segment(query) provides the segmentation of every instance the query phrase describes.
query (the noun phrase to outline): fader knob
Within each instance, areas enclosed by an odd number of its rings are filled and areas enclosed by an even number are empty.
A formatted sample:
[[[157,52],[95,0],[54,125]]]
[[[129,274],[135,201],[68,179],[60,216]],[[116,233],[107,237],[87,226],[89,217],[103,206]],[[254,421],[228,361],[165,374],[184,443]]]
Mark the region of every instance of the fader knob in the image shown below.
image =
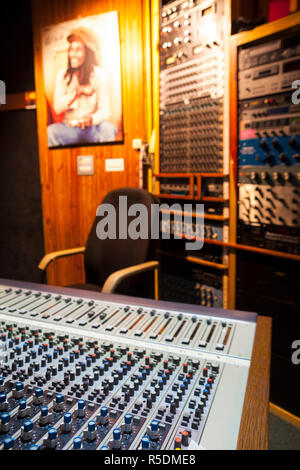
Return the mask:
[[[153,402],[152,398],[148,397],[146,401],[147,408],[151,409],[152,408]]]
[[[170,411],[172,414],[176,414],[177,407],[175,403],[173,401],[170,405]]]

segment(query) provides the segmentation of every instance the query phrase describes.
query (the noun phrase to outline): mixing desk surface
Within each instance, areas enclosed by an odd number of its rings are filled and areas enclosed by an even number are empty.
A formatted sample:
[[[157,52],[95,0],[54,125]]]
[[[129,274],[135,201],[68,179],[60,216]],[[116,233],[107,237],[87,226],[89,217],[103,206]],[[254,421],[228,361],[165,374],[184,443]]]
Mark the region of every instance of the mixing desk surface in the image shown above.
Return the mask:
[[[4,280],[0,280],[0,449],[24,450],[29,449],[137,450],[192,449],[236,449],[256,326],[256,314],[105,294]]]

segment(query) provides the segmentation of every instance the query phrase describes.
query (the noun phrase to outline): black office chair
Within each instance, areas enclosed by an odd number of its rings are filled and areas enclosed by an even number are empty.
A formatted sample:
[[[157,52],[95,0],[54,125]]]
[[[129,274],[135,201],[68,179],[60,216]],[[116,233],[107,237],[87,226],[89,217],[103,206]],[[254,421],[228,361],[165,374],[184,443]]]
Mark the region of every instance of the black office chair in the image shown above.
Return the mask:
[[[98,224],[107,214],[96,217],[88,237],[86,246],[54,252],[45,255],[38,267],[42,270],[45,277],[46,270],[50,263],[59,258],[83,253],[86,278],[86,283],[69,286],[74,288],[97,291],[108,293],[116,292],[120,294],[131,295],[142,297],[151,297],[155,291],[154,299],[158,299],[159,273],[159,262],[155,260],[155,250],[157,246],[157,240],[151,240],[151,205],[159,202],[156,197],[144,190],[135,188],[120,188],[107,194],[101,204],[111,204],[116,210],[116,239],[108,239],[102,240],[97,237],[96,228]],[[147,208],[148,218],[148,239],[142,239],[132,240],[131,238],[119,239],[119,196],[127,196],[127,207],[137,203],[143,204]],[[135,216],[127,216],[128,226]],[[149,278],[149,271],[155,271]],[[157,279],[153,283],[153,277]]]

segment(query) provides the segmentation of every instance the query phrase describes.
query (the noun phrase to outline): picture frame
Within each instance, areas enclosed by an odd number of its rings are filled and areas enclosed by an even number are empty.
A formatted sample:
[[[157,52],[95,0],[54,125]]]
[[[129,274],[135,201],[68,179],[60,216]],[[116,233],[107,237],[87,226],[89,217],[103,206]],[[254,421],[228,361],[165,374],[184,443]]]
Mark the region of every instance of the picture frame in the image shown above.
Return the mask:
[[[73,20],[45,27],[42,31],[42,46],[44,83],[47,112],[47,139],[49,148],[55,148],[77,146],[86,146],[122,142],[124,138],[122,106],[122,93],[120,47],[118,11],[113,11],[106,13]]]

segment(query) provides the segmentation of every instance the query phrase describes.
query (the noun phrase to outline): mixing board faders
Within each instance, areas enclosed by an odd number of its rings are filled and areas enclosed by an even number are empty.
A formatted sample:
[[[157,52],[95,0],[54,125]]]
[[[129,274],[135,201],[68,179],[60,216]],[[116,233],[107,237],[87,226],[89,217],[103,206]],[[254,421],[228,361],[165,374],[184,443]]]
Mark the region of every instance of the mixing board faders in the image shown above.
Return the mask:
[[[246,319],[240,312],[226,311],[226,318],[223,311],[186,305],[83,292],[80,298],[76,290],[54,288],[1,280],[0,285],[0,340],[1,344],[0,389],[0,449],[25,450],[29,449],[136,450],[235,448],[237,441],[256,323],[256,314],[248,314]],[[211,431],[217,414],[219,418],[217,441]],[[226,416],[230,417],[230,425],[226,424]]]

